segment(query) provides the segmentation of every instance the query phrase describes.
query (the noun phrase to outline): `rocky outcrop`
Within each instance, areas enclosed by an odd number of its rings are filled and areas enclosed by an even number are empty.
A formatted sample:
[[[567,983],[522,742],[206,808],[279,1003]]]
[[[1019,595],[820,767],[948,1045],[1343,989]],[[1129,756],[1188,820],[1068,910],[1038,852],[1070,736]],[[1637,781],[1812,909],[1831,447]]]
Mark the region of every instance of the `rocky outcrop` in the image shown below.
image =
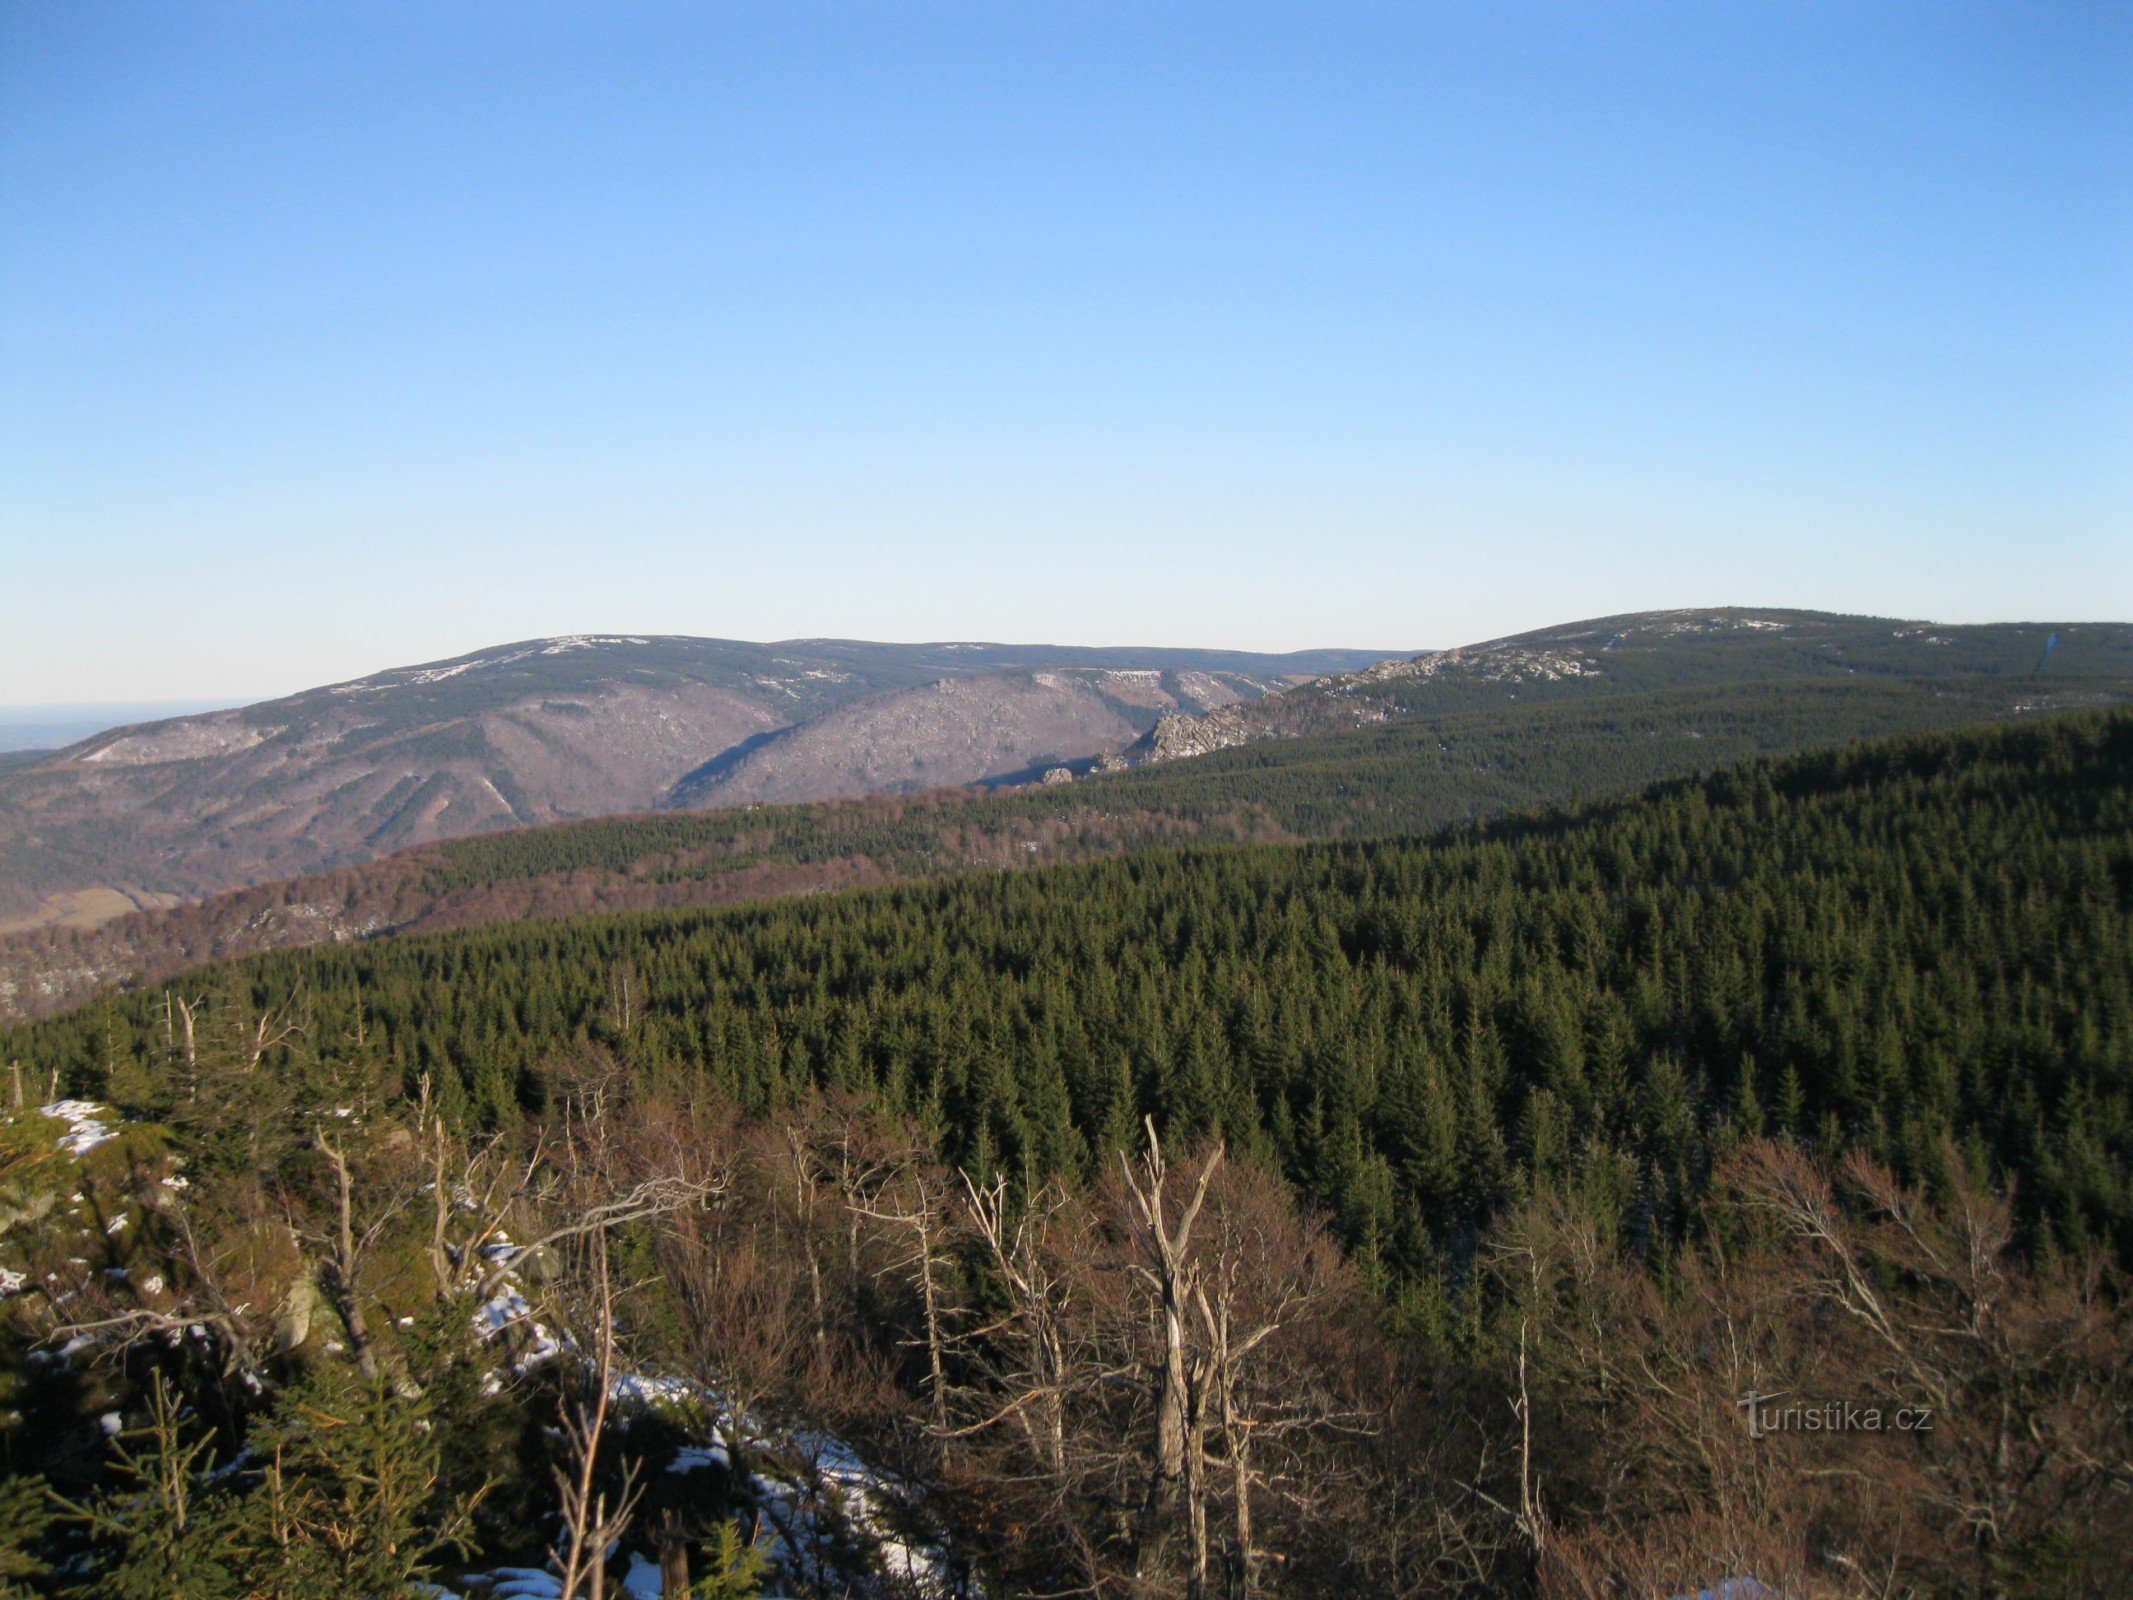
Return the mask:
[[[1321,681],[1328,693],[1350,693],[1376,685],[1459,675],[1481,682],[1513,684],[1530,681],[1554,681],[1597,674],[1603,670],[1597,660],[1577,650],[1524,647],[1509,643],[1451,648],[1410,658],[1386,661],[1361,670]]]
[[[1409,710],[1396,693],[1404,686],[1451,679],[1505,686],[1597,676],[1604,670],[1595,658],[1574,649],[1495,644],[1450,649],[1381,662],[1357,671],[1321,678],[1287,691],[1246,702],[1225,704],[1199,715],[1177,714],[1163,717],[1135,751],[1142,760],[1158,762],[1198,756],[1271,738],[1300,737],[1389,721]]]
[[[1230,706],[1197,716],[1185,714],[1161,718],[1141,749],[1147,761],[1159,762],[1202,755],[1252,742],[1272,735],[1258,730],[1242,708]]]

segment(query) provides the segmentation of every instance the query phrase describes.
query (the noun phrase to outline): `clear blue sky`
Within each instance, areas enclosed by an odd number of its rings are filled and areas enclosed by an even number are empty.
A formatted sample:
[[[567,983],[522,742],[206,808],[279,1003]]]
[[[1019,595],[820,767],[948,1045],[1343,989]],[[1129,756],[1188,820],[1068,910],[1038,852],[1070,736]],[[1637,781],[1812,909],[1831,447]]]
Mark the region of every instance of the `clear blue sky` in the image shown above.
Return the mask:
[[[1949,619],[2133,617],[2133,7],[2121,4],[1251,4],[415,3],[141,4],[0,0],[0,703],[271,693],[533,634],[606,630],[1305,647],[1449,644],[1590,614],[1674,604],[1788,604]]]

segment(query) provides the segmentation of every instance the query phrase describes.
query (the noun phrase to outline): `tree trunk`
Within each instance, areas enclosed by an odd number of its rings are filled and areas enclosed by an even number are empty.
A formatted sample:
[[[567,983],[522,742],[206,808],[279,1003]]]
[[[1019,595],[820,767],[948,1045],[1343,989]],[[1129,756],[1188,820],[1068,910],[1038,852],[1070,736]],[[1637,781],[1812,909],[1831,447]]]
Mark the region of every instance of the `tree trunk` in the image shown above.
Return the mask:
[[[446,1184],[446,1138],[441,1118],[433,1122],[433,1215],[430,1254],[433,1273],[441,1296],[449,1296],[452,1289],[453,1268],[446,1242],[448,1221],[452,1202]]]
[[[1229,1586],[1230,1600],[1248,1600],[1252,1583],[1251,1467],[1249,1438],[1238,1417],[1233,1383],[1226,1379],[1220,1385],[1220,1423],[1232,1476],[1234,1548],[1232,1554]]]
[[[1162,1325],[1163,1361],[1158,1412],[1158,1476],[1173,1484],[1184,1474],[1186,1458],[1186,1415],[1187,1382],[1184,1347],[1185,1329],[1176,1273],[1165,1269],[1162,1282],[1160,1315]]]
[[[1063,1485],[1066,1477],[1064,1394],[1067,1377],[1065,1351],[1057,1328],[1048,1325],[1039,1333],[1043,1364],[1039,1377],[1048,1390],[1041,1408],[1042,1457],[1056,1485]]]
[[[808,1270],[813,1318],[812,1338],[818,1357],[827,1349],[827,1326],[820,1243],[813,1226],[815,1218],[815,1195],[809,1172],[808,1153],[797,1129],[788,1126],[786,1136],[793,1167],[795,1211]]]
[[[660,1548],[661,1592],[663,1596],[676,1597],[686,1596],[689,1590],[690,1580],[687,1546],[678,1532],[670,1528],[662,1541]]]
[[[921,1280],[928,1350],[931,1402],[935,1431],[941,1442],[942,1461],[945,1466],[949,1456],[943,1348],[932,1246],[932,1220],[929,1199],[922,1198],[919,1231]]]
[[[351,1179],[344,1153],[321,1134],[317,1145],[328,1156],[337,1177],[338,1199],[336,1254],[329,1264],[330,1288],[335,1306],[346,1328],[359,1370],[366,1381],[374,1382],[379,1372],[373,1344],[361,1306],[356,1283],[356,1251],[353,1237]]]
[[[1188,1376],[1189,1387],[1183,1409],[1184,1432],[1183,1471],[1191,1549],[1191,1564],[1186,1592],[1188,1600],[1207,1600],[1209,1549],[1207,1463],[1205,1448],[1205,1370],[1196,1370]]]

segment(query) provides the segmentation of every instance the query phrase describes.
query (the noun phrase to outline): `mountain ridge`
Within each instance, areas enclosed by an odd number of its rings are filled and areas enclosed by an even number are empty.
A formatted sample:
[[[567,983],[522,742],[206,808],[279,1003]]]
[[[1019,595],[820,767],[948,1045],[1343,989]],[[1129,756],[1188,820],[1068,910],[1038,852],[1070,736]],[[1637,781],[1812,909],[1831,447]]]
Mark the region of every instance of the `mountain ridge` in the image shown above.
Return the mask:
[[[393,668],[252,705],[103,730],[61,750],[0,765],[0,920],[20,924],[82,914],[87,894],[105,908],[150,905],[353,862],[428,839],[663,806],[681,782],[716,761],[858,701],[887,705],[941,682],[1004,682],[1011,674],[1050,671],[1141,671],[1201,676],[1221,691],[1160,706],[1193,710],[1287,686],[1315,672],[1366,663],[1373,651],[1242,652],[950,642],[909,646],[830,640],[760,643],[681,636],[597,634],[517,641],[430,663]],[[1052,753],[1059,734],[1034,725],[964,749],[952,760],[920,741],[904,752],[904,771],[874,770],[872,787],[921,787],[1007,776]],[[1078,757],[1137,737],[1141,723],[1089,713],[1072,732]]]
[[[1949,625],[1770,608],[1722,607],[1616,614],[1409,656],[1330,650],[1271,657],[1240,652],[946,642],[911,646],[819,639],[762,644],[684,636],[596,634],[521,641],[329,685],[255,705],[109,730],[59,752],[0,764],[0,934],[44,923],[92,924],[112,916],[361,863],[427,841],[663,808],[776,804],[1076,777],[1123,764],[1155,766],[1219,750],[1498,708],[1751,681],[1838,683],[1902,678],[2050,685],[2133,676],[2133,625],[2098,623]]]
[[[2133,672],[2133,625],[2118,623],[2025,623],[1947,624],[1780,608],[1714,607],[1627,613],[1572,622],[1381,662],[1324,677],[1267,703],[1164,718],[1128,754],[1137,761],[1161,762],[1270,739],[1300,737],[1447,712],[1502,699],[1559,697],[1663,688],[1687,678],[1706,683],[1787,677],[2010,675],[2050,671],[2071,677]]]

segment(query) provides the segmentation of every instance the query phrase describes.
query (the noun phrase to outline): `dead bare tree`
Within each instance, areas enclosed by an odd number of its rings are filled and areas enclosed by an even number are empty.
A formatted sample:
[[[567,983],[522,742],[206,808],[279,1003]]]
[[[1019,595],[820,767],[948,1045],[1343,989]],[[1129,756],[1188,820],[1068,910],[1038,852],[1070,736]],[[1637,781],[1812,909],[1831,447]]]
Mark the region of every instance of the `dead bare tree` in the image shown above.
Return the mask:
[[[619,1484],[611,1489],[599,1483],[599,1454],[606,1435],[616,1376],[616,1352],[613,1285],[605,1229],[596,1229],[586,1236],[595,1326],[589,1395],[566,1396],[557,1407],[565,1443],[564,1460],[553,1469],[562,1515],[562,1538],[554,1559],[561,1600],[604,1600],[606,1589],[605,1553],[626,1532],[643,1492],[636,1460],[623,1462]]]
[[[957,1431],[971,1435],[1013,1418],[1057,1495],[1064,1492],[1067,1480],[1066,1408],[1070,1390],[1083,1380],[1070,1363],[1073,1288],[1058,1258],[1044,1248],[1045,1237],[1068,1204],[1063,1188],[1048,1183],[1015,1214],[1004,1175],[981,1185],[963,1172],[965,1225],[984,1247],[1009,1301],[1004,1314],[970,1333],[965,1342],[989,1370],[1001,1399],[986,1414]]]
[[[329,1296],[348,1334],[356,1364],[366,1381],[375,1381],[379,1370],[374,1344],[363,1307],[359,1281],[360,1264],[389,1225],[400,1206],[390,1200],[378,1209],[359,1236],[354,1227],[353,1181],[344,1148],[321,1129],[314,1132],[314,1145],[326,1158],[335,1177],[335,1207],[332,1232],[326,1236],[326,1249],[319,1269]]]
[[[1188,1600],[1202,1600],[1206,1592],[1208,1562],[1206,1456],[1204,1443],[1210,1370],[1205,1353],[1191,1338],[1189,1323],[1201,1282],[1201,1264],[1193,1252],[1193,1234],[1224,1152],[1219,1142],[1203,1162],[1190,1194],[1173,1214],[1167,1190],[1170,1173],[1152,1116],[1144,1120],[1146,1144],[1138,1169],[1121,1154],[1121,1162],[1131,1203],[1128,1226],[1139,1257],[1132,1269],[1151,1293],[1156,1345],[1152,1376],[1156,1397],[1156,1447],[1143,1510],[1143,1524],[1153,1521],[1176,1492],[1183,1490],[1190,1543]]]
[[[449,1295],[454,1287],[454,1267],[448,1241],[449,1226],[454,1208],[454,1197],[448,1178],[448,1134],[440,1117],[430,1123],[432,1216],[432,1226],[429,1248],[430,1263],[439,1295]],[[427,1090],[426,1076],[423,1087]]]
[[[790,1178],[796,1232],[806,1264],[812,1314],[812,1337],[818,1362],[825,1356],[828,1338],[828,1322],[820,1245],[817,1234],[818,1160],[801,1128],[788,1122],[783,1131]]]
[[[554,1474],[562,1517],[561,1536],[552,1558],[563,1600],[605,1600],[605,1555],[631,1523],[642,1495],[638,1462],[628,1459],[603,1483],[600,1452],[609,1439],[619,1370],[617,1296],[609,1245],[617,1229],[668,1224],[714,1207],[726,1190],[726,1175],[715,1154],[694,1150],[670,1128],[655,1125],[608,1101],[611,1080],[596,1073],[581,1081],[582,1095],[566,1100],[564,1128],[552,1146],[538,1148],[519,1202],[523,1211],[547,1219],[527,1245],[497,1253],[477,1291],[487,1296],[510,1279],[515,1265],[530,1256],[563,1258],[575,1265],[555,1286],[560,1321],[590,1358],[557,1404],[564,1448]]]
[[[901,1252],[890,1262],[890,1270],[908,1271],[919,1294],[922,1329],[920,1338],[927,1364],[927,1401],[931,1429],[947,1462],[954,1432],[949,1418],[946,1367],[948,1308],[945,1302],[945,1277],[953,1225],[944,1177],[914,1148],[891,1168],[872,1200],[852,1203],[857,1215],[887,1225],[901,1242]]]
[[[847,1283],[856,1288],[862,1277],[862,1234],[866,1211],[897,1164],[894,1157],[876,1131],[859,1117],[847,1113],[840,1116],[817,1156],[819,1165],[839,1195],[844,1210]]]
[[[300,994],[278,1008],[272,1008],[255,1016],[242,1041],[247,1066],[257,1070],[269,1050],[305,1033],[305,1028],[297,1019]],[[188,1041],[190,1042],[191,1020],[188,1013],[187,1022]]]
[[[1507,1526],[1543,1519],[1536,1482],[1545,1469],[1558,1500],[1578,1508],[1525,1544],[1540,1593],[1569,1600],[1684,1589],[1747,1573],[1788,1595],[1852,1597],[2026,1591],[2103,1596],[2122,1588],[2122,1570],[2103,1552],[2133,1547],[2133,1359],[2121,1279],[2099,1260],[2026,1261],[2005,1198],[1980,1191],[1951,1158],[1945,1198],[1930,1204],[1862,1155],[1828,1165],[1791,1146],[1755,1143],[1738,1151],[1716,1176],[1725,1225],[1673,1261],[1662,1285],[1576,1200],[1540,1195],[1519,1209],[1487,1257],[1523,1338],[1503,1382],[1517,1394],[1492,1498]]]
[[[723,1191],[724,1183],[670,1172],[642,1179],[620,1194],[584,1205],[563,1222],[550,1227],[529,1242],[492,1262],[475,1290],[483,1298],[496,1292],[514,1273],[514,1263],[524,1256],[550,1253],[571,1242],[602,1236],[617,1228],[668,1217],[675,1213],[712,1204]]]
[[[1254,1438],[1268,1422],[1253,1411],[1250,1380],[1253,1358],[1259,1349],[1283,1330],[1298,1291],[1285,1287],[1273,1305],[1256,1315],[1248,1315],[1240,1281],[1245,1265],[1243,1249],[1227,1241],[1211,1270],[1212,1294],[1206,1281],[1195,1284],[1193,1302],[1199,1316],[1205,1354],[1206,1380],[1214,1395],[1214,1419],[1230,1481],[1232,1541],[1228,1564],[1230,1593],[1239,1599],[1250,1594],[1254,1579],[1252,1500],[1258,1477],[1253,1460]]]
[[[1144,1259],[1135,1270],[1153,1292],[1159,1326],[1157,1475],[1166,1484],[1181,1480],[1185,1470],[1189,1306],[1199,1278],[1199,1266],[1192,1254],[1192,1236],[1209,1187],[1224,1155],[1218,1143],[1204,1163],[1190,1194],[1173,1220],[1166,1191],[1169,1170],[1152,1116],[1144,1120],[1146,1144],[1138,1170],[1121,1154],[1121,1163],[1133,1205],[1133,1238]]]
[[[182,1062],[181,1073],[189,1098],[198,1099],[198,1057],[196,1031],[196,1008],[203,1003],[204,997],[189,1001],[183,996],[166,989],[165,996],[166,1045],[173,1057]],[[182,1020],[182,1055],[178,1054],[176,1043],[172,1036],[172,1005]]]
[[[1962,1530],[1979,1566],[1988,1570],[2039,1529],[2081,1506],[2092,1530],[2108,1522],[2133,1535],[2125,1507],[2133,1485],[2133,1382],[2126,1371],[2133,1340],[2113,1272],[2100,1254],[2034,1266],[2022,1258],[2009,1199],[1980,1189],[1955,1151],[1946,1150],[1947,1198],[1937,1205],[1899,1184],[1889,1170],[1856,1149],[1829,1171],[1792,1147],[1759,1142],[1739,1154],[1726,1173],[1747,1208],[1772,1218],[1793,1245],[1799,1291],[1808,1302],[1837,1310],[1856,1335],[1859,1376],[1909,1410],[1930,1410],[1930,1427],[1908,1430],[1914,1449],[1902,1480],[1935,1520]]]
[[[1224,1590],[1239,1600],[1257,1588],[1263,1564],[1261,1507],[1273,1514],[1268,1524],[1291,1556],[1297,1531],[1338,1521],[1348,1505],[1364,1501],[1357,1449],[1372,1442],[1379,1428],[1378,1404],[1367,1389],[1387,1376],[1370,1338],[1362,1288],[1320,1219],[1303,1214],[1278,1171],[1247,1158],[1222,1165],[1210,1187],[1196,1243],[1201,1264],[1192,1298],[1205,1423],[1197,1439],[1207,1462],[1199,1475],[1211,1545],[1215,1515],[1226,1512],[1220,1552]]]

